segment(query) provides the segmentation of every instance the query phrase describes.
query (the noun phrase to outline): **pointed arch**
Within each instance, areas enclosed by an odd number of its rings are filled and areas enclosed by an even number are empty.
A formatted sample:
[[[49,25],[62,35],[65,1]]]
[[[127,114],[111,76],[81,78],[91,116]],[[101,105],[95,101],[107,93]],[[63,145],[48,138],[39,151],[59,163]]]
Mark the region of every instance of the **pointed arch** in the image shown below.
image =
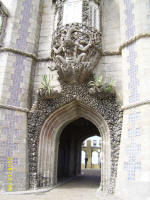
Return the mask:
[[[82,117],[90,121],[96,126],[100,133],[102,138],[102,144],[103,160],[101,170],[101,187],[104,191],[108,189],[110,179],[111,169],[111,145],[110,134],[109,129],[106,122],[101,115],[101,114],[96,113],[92,108],[78,101],[72,101],[72,102],[65,105],[58,109],[48,117],[43,126],[41,130],[39,138],[38,161],[38,174],[41,178],[40,179],[44,177],[49,184],[54,185],[57,183],[57,164],[58,156],[59,138],[62,131],[66,125],[75,120]]]
[[[122,125],[122,113],[120,104],[117,99],[113,96],[93,96],[89,94],[87,88],[87,84],[77,85],[71,85],[64,84],[63,89],[61,94],[58,98],[47,100],[39,97],[37,101],[33,106],[28,116],[28,126],[29,162],[29,184],[30,188],[47,187],[53,185],[57,182],[57,168],[56,170],[57,163],[55,163],[57,159],[54,159],[58,153],[56,150],[58,150],[59,137],[63,129],[70,123],[79,119],[79,118],[83,118],[95,125],[103,139],[102,148],[103,148],[102,161],[103,164],[101,173],[102,175],[101,189],[106,191],[108,193],[114,193],[115,189],[115,185],[117,174],[117,170],[119,154],[121,133]],[[81,137],[77,142],[77,146],[79,147],[83,138]],[[79,167],[77,167],[75,172],[79,173],[80,171]],[[79,155],[77,162],[81,161],[80,160]]]

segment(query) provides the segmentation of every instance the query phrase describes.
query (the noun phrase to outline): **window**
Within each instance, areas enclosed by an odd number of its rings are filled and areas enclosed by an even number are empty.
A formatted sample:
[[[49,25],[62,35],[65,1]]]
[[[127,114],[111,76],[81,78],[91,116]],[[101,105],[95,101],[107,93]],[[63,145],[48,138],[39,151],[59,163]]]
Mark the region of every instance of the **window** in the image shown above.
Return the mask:
[[[100,10],[98,4],[97,5],[94,1],[90,1],[89,4],[89,26],[96,28],[98,31],[100,28]]]
[[[63,19],[63,25],[73,23],[82,23],[82,1],[80,0],[67,0],[64,4]]]
[[[93,140],[93,146],[95,146],[96,148],[97,144],[97,140]]]
[[[4,35],[5,30],[7,21],[8,13],[7,9],[5,7],[1,1],[0,2],[0,46],[2,46],[2,42]]]

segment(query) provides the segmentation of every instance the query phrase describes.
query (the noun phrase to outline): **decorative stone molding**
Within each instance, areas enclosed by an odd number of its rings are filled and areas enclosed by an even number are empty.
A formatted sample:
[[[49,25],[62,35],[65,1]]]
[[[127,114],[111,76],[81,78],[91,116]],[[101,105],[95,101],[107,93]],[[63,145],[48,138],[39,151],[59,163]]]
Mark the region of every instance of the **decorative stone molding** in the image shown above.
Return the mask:
[[[51,56],[56,65],[55,64],[55,69],[58,71],[59,79],[69,83],[73,83],[78,82],[80,83],[84,81],[91,75],[94,68],[98,62],[100,57],[101,49],[101,33],[100,33],[95,29],[82,24],[76,23],[77,24],[72,24],[60,27],[55,31],[53,35],[52,54]]]
[[[120,46],[118,51],[108,51],[102,52],[102,56],[106,56],[121,55],[122,53],[122,49],[139,40],[140,39],[145,38],[149,38],[150,37],[150,33],[142,33],[138,35],[125,42]]]
[[[89,23],[89,1],[85,0],[83,0],[82,13],[82,20],[84,24],[88,25]]]
[[[142,38],[146,38],[150,37],[150,33],[142,33],[132,38],[121,45],[119,49],[119,52],[121,52],[123,48],[127,47],[128,46],[133,43]]]
[[[119,47],[119,51],[103,51],[105,52],[101,51],[100,53],[100,56],[110,56],[121,55],[122,53],[122,49],[135,42],[142,38],[149,38],[150,36],[150,34],[148,33],[142,33],[144,34],[140,34],[136,36],[128,41],[124,43]],[[5,48],[0,47],[0,52],[10,52],[12,53],[21,55],[32,58],[33,59],[38,62],[42,62],[51,61],[53,60],[52,57],[39,58],[34,54],[29,53],[21,51],[18,49],[16,49],[8,47],[3,47]]]
[[[149,38],[150,36],[150,34],[148,33],[142,33],[138,35],[125,42],[120,46],[118,51],[106,51],[102,52],[102,56],[108,56],[121,55],[122,53],[122,49],[139,40],[140,39],[145,38]]]
[[[103,97],[102,99],[97,96],[92,96],[88,93],[88,89],[87,82],[86,83],[70,85],[63,83],[61,96],[55,99],[48,100],[44,100],[40,98],[35,103],[32,108],[28,116],[28,130],[29,136],[28,134],[29,154],[29,170],[30,184],[30,188],[35,188],[39,186],[39,181],[40,181],[42,185],[42,179],[39,180],[37,170],[38,156],[39,136],[43,125],[46,119],[55,111],[65,105],[73,101],[81,102],[86,105],[90,107],[95,113],[100,113],[104,119],[107,123],[110,132],[111,148],[111,176],[110,181],[109,179],[110,184],[107,188],[107,192],[113,193],[115,188],[115,181],[117,174],[117,168],[119,155],[120,141],[122,125],[122,113],[120,105],[116,101],[115,96]],[[43,187],[48,186],[52,183],[47,180],[47,183],[44,178],[43,181]]]
[[[8,16],[8,12],[6,8],[2,2],[0,0],[0,46],[2,46],[2,43],[5,32],[7,21]]]
[[[57,11],[58,13],[58,14],[57,27],[58,27],[62,25],[63,13],[63,3],[66,1],[64,0],[57,0],[56,3],[56,10],[55,15]]]
[[[7,105],[0,104],[0,108],[11,110],[19,111],[28,113],[29,111],[29,109],[25,108],[18,107]]]
[[[20,55],[31,58],[38,62],[42,62],[51,61],[53,60],[52,57],[48,56],[50,57],[40,58],[38,57],[34,54],[29,53],[21,51],[17,49],[5,47],[3,49],[1,46],[0,51],[1,52],[9,52],[11,53]],[[100,52],[100,56],[108,56],[121,55],[121,52],[117,51],[119,52],[115,51],[117,52],[110,51],[106,52]]]
[[[123,112],[124,110],[128,110],[136,107],[141,106],[148,104],[150,104],[150,100],[144,100],[146,101],[141,101],[136,103],[123,106],[122,107]]]
[[[110,56],[121,55],[123,53],[120,51],[104,51],[106,52],[102,52],[102,56]]]
[[[25,52],[18,49],[11,48],[7,47],[3,47],[3,49],[1,46],[0,51],[1,52],[10,52],[11,53],[20,55],[31,58],[38,62],[41,62],[52,61],[52,58],[51,57],[39,58],[34,54]]]
[[[0,50],[0,52],[8,52],[21,55],[24,56],[29,57],[36,60],[38,59],[36,55],[34,54],[29,53],[22,51],[21,50],[8,47],[1,47]]]

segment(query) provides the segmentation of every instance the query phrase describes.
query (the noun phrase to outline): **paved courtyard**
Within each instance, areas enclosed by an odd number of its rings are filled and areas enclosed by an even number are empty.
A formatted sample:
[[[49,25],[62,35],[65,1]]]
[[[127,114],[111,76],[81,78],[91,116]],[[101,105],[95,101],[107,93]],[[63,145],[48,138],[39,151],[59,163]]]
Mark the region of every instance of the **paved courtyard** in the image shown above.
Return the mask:
[[[0,195],[0,200],[51,200],[49,199],[56,200],[97,200],[96,193],[97,190],[99,186],[100,180],[100,176],[99,178],[100,171],[98,170],[83,170],[82,175],[75,178],[74,178],[68,182],[56,188],[51,190],[48,192],[32,194],[18,195]]]

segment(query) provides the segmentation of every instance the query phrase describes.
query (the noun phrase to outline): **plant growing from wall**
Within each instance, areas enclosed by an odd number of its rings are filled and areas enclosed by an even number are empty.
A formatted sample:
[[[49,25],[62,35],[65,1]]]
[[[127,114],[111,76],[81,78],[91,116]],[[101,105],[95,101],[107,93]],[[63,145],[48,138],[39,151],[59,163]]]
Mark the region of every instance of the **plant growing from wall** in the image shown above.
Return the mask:
[[[94,80],[89,82],[89,86],[93,87],[95,90],[97,87],[101,87],[103,83],[102,82],[102,78],[103,80],[102,76],[94,76]]]
[[[115,81],[112,80],[108,81],[104,81],[102,76],[96,76],[95,74],[94,79],[95,80],[93,80],[88,83],[89,89],[89,93],[94,95],[97,94],[102,94],[115,95],[115,88],[114,90],[115,85]]]
[[[50,99],[55,98],[61,94],[56,90],[53,89],[57,87],[56,85],[54,86],[52,86],[52,81],[53,75],[51,79],[50,75],[49,78],[47,75],[43,75],[42,78],[42,80],[40,88],[39,87],[38,92],[39,96],[45,99]]]
[[[104,88],[104,92],[108,93],[115,94],[115,90],[114,89],[115,85],[115,81],[111,80],[110,81],[107,86],[107,87]]]

